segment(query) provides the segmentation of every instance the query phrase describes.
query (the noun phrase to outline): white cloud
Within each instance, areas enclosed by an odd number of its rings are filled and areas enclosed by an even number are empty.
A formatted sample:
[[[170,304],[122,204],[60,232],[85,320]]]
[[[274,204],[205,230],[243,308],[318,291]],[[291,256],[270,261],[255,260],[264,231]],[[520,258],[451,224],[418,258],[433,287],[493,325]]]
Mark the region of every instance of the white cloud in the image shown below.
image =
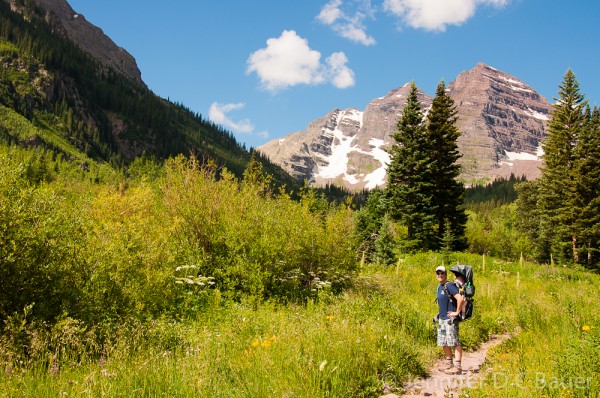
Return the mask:
[[[349,16],[341,10],[342,0],[332,0],[324,6],[319,14],[316,18],[319,22],[329,26],[341,36],[352,41],[368,46],[376,43],[375,39],[366,33],[366,28],[363,22],[367,15],[361,12],[356,12],[353,16]],[[371,11],[370,6],[370,2],[366,2],[365,5],[368,11]]]
[[[328,3],[322,8],[320,14],[316,17],[319,21],[327,25],[331,25],[342,16],[342,12],[340,8],[342,1],[340,0],[333,0]]]
[[[401,17],[404,23],[411,27],[434,31],[445,31],[447,25],[460,25],[472,17],[475,13],[477,7],[484,5],[490,5],[499,8],[506,6],[511,0],[384,0],[384,10],[397,16]]]
[[[348,61],[347,58],[343,52],[335,52],[325,60],[328,66],[328,72],[330,76],[332,83],[338,88],[344,89],[353,86],[355,82],[354,76],[354,72],[349,68],[345,65]]]
[[[292,30],[284,30],[279,38],[271,38],[267,40],[267,47],[257,50],[250,55],[247,62],[247,73],[255,72],[259,78],[263,87],[270,91],[276,91],[300,84],[322,84],[330,80],[337,88],[345,88],[354,85],[354,74],[346,65],[348,60],[342,52],[332,54],[327,60],[327,64],[322,64],[320,60],[321,56],[320,52],[310,49],[307,40],[299,36]],[[333,57],[333,62],[328,61]]]
[[[244,119],[237,122],[230,119],[227,115],[229,112],[245,108],[245,103],[232,103],[222,104],[214,101],[209,108],[209,118],[214,122],[232,130],[239,133],[252,133],[255,127],[249,119]]]
[[[261,138],[265,138],[264,139],[268,138],[270,134],[269,133],[268,131],[263,131],[259,133],[258,132],[258,136]]]

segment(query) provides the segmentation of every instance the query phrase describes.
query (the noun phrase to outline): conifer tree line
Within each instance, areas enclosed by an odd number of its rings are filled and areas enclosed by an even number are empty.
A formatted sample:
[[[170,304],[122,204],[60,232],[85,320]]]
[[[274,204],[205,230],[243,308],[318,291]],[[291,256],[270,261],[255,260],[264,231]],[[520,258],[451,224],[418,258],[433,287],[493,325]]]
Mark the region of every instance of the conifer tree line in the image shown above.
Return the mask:
[[[582,93],[573,71],[569,69],[563,78],[548,126],[548,135],[543,144],[544,155],[541,179],[518,186],[519,196],[517,202],[518,219],[521,230],[529,236],[534,248],[533,256],[540,262],[550,262],[555,261],[565,264],[577,263],[592,266],[598,266],[600,258],[600,111],[596,106],[592,109]]]

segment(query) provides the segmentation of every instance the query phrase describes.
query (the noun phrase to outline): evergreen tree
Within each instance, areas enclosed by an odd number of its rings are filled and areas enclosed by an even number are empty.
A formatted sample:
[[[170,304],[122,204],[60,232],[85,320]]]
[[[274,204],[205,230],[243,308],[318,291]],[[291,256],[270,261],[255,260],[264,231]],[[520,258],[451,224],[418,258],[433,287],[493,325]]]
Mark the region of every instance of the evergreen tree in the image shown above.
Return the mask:
[[[365,260],[370,260],[375,248],[375,242],[386,214],[385,195],[383,190],[375,189],[369,193],[365,204],[361,209],[356,212],[356,230],[362,243],[359,249],[365,256]]]
[[[383,219],[376,239],[374,245],[373,261],[382,265],[393,265],[397,259],[394,251],[394,238],[391,229],[391,224],[387,215]]]
[[[599,258],[598,253],[600,249],[600,111],[597,107],[591,113],[588,108],[586,114],[587,124],[580,134],[575,151],[574,173],[576,177],[575,184],[575,195],[574,207],[576,211],[575,226],[578,236],[579,245],[586,256],[579,260],[589,265],[598,264]]]
[[[444,264],[450,264],[450,257],[455,241],[456,240],[451,227],[450,223],[447,219],[445,223],[444,233],[442,238],[441,247],[441,251]]]
[[[461,133],[456,126],[457,118],[457,112],[453,99],[447,95],[444,80],[438,84],[431,109],[428,115],[427,133],[430,147],[431,172],[433,193],[432,199],[435,211],[436,221],[436,235],[439,246],[446,233],[446,226],[452,229],[448,236],[452,236],[451,248],[455,250],[462,250],[466,248],[465,229],[467,218],[463,205],[465,190],[464,185],[457,180],[460,173],[460,168],[458,161],[461,156],[459,152],[457,141]]]
[[[413,81],[409,96],[401,118],[398,123],[396,132],[392,136],[395,142],[390,150],[391,160],[387,170],[388,178],[386,193],[388,212],[392,220],[402,223],[407,229],[407,235],[402,244],[407,251],[435,248],[437,241],[434,231],[436,210],[432,198],[432,184],[429,149],[421,107],[417,97],[417,88]]]
[[[578,262],[577,237],[575,229],[576,212],[575,208],[575,193],[577,188],[575,177],[575,148],[582,129],[586,126],[584,112],[586,105],[583,94],[579,92],[579,84],[570,68],[565,75],[563,82],[559,87],[559,96],[556,100],[548,126],[549,133],[543,145],[544,155],[539,194],[539,204],[541,208],[541,224],[542,234],[548,238],[551,246],[551,253],[556,257],[565,261],[573,260]]]
[[[528,182],[524,182],[516,186],[518,194],[516,202],[516,227],[529,238],[533,249],[531,255],[540,262],[547,261],[550,257],[550,248],[549,239],[545,231],[542,227],[542,210],[540,206],[539,196],[541,179]]]

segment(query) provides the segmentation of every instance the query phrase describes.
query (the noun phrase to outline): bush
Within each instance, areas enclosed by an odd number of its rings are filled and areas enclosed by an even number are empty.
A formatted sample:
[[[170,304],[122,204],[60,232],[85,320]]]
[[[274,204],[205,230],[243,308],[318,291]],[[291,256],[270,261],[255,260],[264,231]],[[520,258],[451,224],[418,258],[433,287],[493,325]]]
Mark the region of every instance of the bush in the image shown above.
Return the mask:
[[[200,165],[195,159],[187,160],[180,157],[167,162],[167,175],[162,187],[166,210],[176,226],[173,242],[177,260],[181,265],[197,265],[201,275],[214,277],[216,285],[225,295],[239,298],[244,295],[267,297],[274,294],[299,295],[310,292],[315,280],[331,282],[335,286],[342,285],[347,278],[351,277],[357,266],[352,212],[344,205],[323,210],[314,204],[319,200],[313,192],[306,192],[299,203],[282,193],[275,196],[265,184],[264,178],[246,174],[246,179],[240,182],[224,169],[217,178],[217,169],[209,165]],[[283,281],[290,290],[283,292],[277,287]]]

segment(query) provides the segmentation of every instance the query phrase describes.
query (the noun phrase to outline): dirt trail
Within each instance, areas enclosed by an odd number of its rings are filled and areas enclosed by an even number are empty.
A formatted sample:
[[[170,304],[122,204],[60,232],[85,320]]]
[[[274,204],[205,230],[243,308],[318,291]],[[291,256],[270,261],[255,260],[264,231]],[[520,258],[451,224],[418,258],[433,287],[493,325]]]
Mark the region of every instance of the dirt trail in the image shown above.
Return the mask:
[[[442,364],[443,360],[439,360],[430,371],[430,376],[423,379],[417,379],[407,383],[404,386],[404,395],[391,394],[383,395],[379,398],[394,398],[447,397],[458,396],[463,387],[475,387],[479,381],[479,371],[486,358],[488,349],[498,345],[512,336],[508,334],[500,336],[494,336],[480,346],[479,350],[472,352],[463,352],[462,364],[463,370],[463,375],[448,375],[437,369]]]

